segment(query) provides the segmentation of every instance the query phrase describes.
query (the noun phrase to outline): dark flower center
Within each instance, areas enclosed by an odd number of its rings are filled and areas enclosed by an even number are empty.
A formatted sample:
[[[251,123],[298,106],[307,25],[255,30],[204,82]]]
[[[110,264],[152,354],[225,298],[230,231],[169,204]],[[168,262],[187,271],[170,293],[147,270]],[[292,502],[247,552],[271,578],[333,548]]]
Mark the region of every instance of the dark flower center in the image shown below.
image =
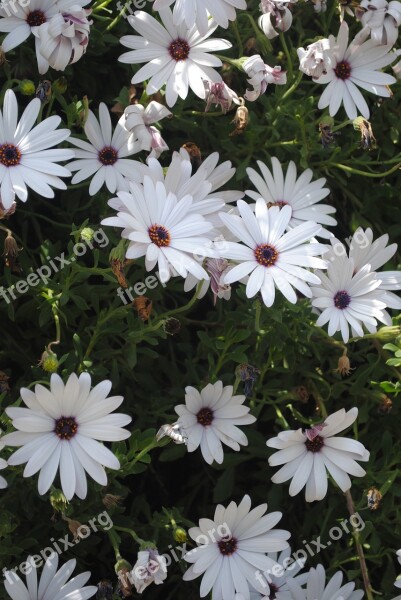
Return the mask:
[[[313,440],[306,439],[305,443],[307,450],[314,453],[319,452],[324,445],[324,440],[325,439],[320,436],[316,436]]]
[[[165,247],[170,245],[171,238],[169,233],[167,229],[160,225],[152,225],[148,230],[149,237],[154,244],[159,247]]]
[[[118,158],[118,154],[116,150],[112,147],[105,147],[99,152],[98,156],[99,160],[103,165],[108,166],[113,165],[117,162]]]
[[[275,247],[269,244],[262,244],[257,246],[254,252],[255,258],[258,263],[266,267],[270,267],[270,266],[274,265],[277,260],[279,254]]]
[[[31,12],[30,12],[26,20],[27,24],[32,27],[37,26],[39,26],[43,24],[47,21],[45,14],[40,10],[35,10]]]
[[[234,554],[237,549],[237,540],[234,538],[232,538],[228,540],[222,540],[218,542],[218,546],[221,554],[224,556],[229,556],[233,554]]]
[[[179,39],[172,41],[169,47],[169,52],[172,58],[176,61],[180,61],[185,60],[188,58],[190,51],[190,47],[186,40]]]
[[[342,61],[338,63],[334,69],[335,75],[336,73],[337,78],[344,80],[348,79],[350,77],[351,73],[351,68],[350,64],[346,61]]]
[[[74,417],[60,417],[56,422],[55,426],[55,430],[54,430],[56,434],[61,440],[65,440],[69,441],[76,434],[78,430],[78,425],[76,422]]]
[[[214,417],[213,412],[210,408],[202,408],[197,414],[197,419],[198,423],[205,427],[211,425],[212,422]]]
[[[4,144],[0,146],[0,163],[7,167],[15,166],[19,164],[21,159],[22,154],[19,149],[15,146],[11,144]]]
[[[351,298],[347,292],[343,290],[341,290],[336,293],[334,297],[334,303],[335,307],[342,310],[346,309],[349,305],[351,301]]]

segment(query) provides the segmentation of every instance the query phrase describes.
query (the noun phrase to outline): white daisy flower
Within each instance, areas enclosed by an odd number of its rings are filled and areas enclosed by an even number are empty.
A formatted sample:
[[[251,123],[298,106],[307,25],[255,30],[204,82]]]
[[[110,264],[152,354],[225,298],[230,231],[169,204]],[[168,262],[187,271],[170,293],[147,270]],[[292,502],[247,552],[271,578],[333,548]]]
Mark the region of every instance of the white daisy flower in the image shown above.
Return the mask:
[[[54,198],[54,192],[52,187],[59,189],[67,189],[66,185],[59,177],[70,177],[71,173],[68,169],[55,163],[71,159],[75,153],[69,149],[55,149],[54,146],[69,138],[71,130],[65,129],[56,130],[62,120],[59,116],[52,116],[35,125],[41,106],[40,100],[36,98],[29,103],[18,122],[18,106],[15,94],[10,88],[5,94],[3,108],[0,112],[2,123],[0,130],[0,194],[3,207],[8,210],[12,205],[16,195],[23,203],[28,199],[28,193],[27,186],[44,198]]]
[[[295,163],[291,160],[285,175],[280,162],[276,157],[271,157],[272,171],[261,161],[256,161],[262,175],[252,168],[247,168],[248,177],[257,191],[246,190],[246,195],[255,200],[262,197],[268,206],[282,206],[289,205],[291,209],[291,219],[288,225],[289,230],[306,221],[312,221],[318,224],[329,226],[337,226],[337,221],[330,215],[336,212],[335,208],[327,204],[323,204],[319,202],[330,194],[330,190],[325,187],[326,179],[322,178],[312,182],[313,174],[312,169],[307,169],[297,179],[297,171]],[[329,238],[332,234],[323,227],[318,234],[318,237]]]
[[[134,135],[125,128],[125,115],[120,118],[113,133],[110,114],[106,105],[102,102],[99,107],[99,122],[90,109],[84,128],[85,133],[90,143],[76,138],[70,138],[70,142],[80,149],[74,151],[76,160],[66,165],[73,171],[77,171],[72,180],[73,184],[81,182],[90,177],[92,178],[89,188],[89,195],[95,195],[105,183],[108,190],[112,193],[123,190],[127,191],[129,187],[129,180],[132,176],[137,166],[137,162],[126,158],[140,151],[140,145],[135,139]]]
[[[324,38],[307,46],[306,50],[301,47],[297,49],[297,53],[300,63],[299,70],[309,76],[317,78],[326,73],[332,62],[330,42],[328,38]]]
[[[151,101],[146,108],[140,104],[131,105],[126,108],[124,113],[125,117],[125,126],[127,130],[133,133],[140,146],[141,150],[151,151],[150,156],[158,158],[164,150],[168,150],[168,146],[162,137],[159,131],[153,124],[167,117],[172,117],[173,115],[166,107],[155,101]]]
[[[252,591],[251,586],[250,600],[270,600],[273,598],[276,600],[293,600],[289,585],[294,581],[299,586],[304,585],[308,578],[308,573],[302,574],[298,573],[304,566],[307,558],[299,558],[295,561],[291,557],[291,550],[289,546],[279,554],[276,552],[267,554],[275,563],[273,568],[263,573],[263,575],[266,580],[266,591],[268,586],[270,588],[269,593],[265,592]],[[243,598],[239,598],[235,600],[243,600]]]
[[[347,23],[342,21],[337,38],[329,37],[331,49],[331,64],[326,73],[313,80],[318,84],[328,84],[326,88],[319,99],[318,108],[322,109],[328,107],[331,117],[335,116],[342,104],[349,119],[356,119],[359,113],[368,120],[370,113],[368,106],[358,87],[366,90],[378,96],[389,97],[393,94],[387,86],[395,83],[396,79],[392,76],[378,70],[390,64],[396,59],[396,54],[390,52],[391,46],[378,46],[374,40],[370,39],[362,43],[360,35],[348,46],[349,30]]]
[[[293,580],[289,584],[291,591],[293,600],[307,600],[311,599],[322,600],[361,600],[364,596],[363,590],[355,590],[355,582],[350,582],[343,585],[343,571],[338,571],[334,574],[326,585],[326,574],[324,566],[320,564],[315,568],[311,568],[308,574],[307,585],[305,589],[301,589],[297,582]]]
[[[0,489],[3,489],[7,487],[7,482],[1,475],[0,477]],[[8,464],[6,460],[0,458],[0,470],[7,468]],[[1,438],[0,440],[0,450],[2,450],[4,448],[5,444]]]
[[[246,0],[154,0],[153,9],[159,11],[168,7],[174,2],[173,19],[174,25],[180,25],[185,23],[188,28],[196,26],[201,35],[206,35],[208,27],[208,20],[210,15],[220,27],[228,28],[230,21],[236,21],[236,9],[245,10],[247,7]]]
[[[360,271],[365,265],[369,264],[372,270],[376,272],[377,277],[382,281],[377,289],[387,291],[383,298],[388,307],[395,309],[401,309],[401,299],[390,290],[401,290],[401,271],[376,271],[394,256],[398,245],[394,243],[387,246],[389,237],[386,233],[373,242],[373,232],[369,227],[364,231],[360,226],[355,232],[350,242],[349,257],[353,259],[355,272]],[[337,249],[340,242],[337,240],[333,243],[333,247]],[[344,253],[346,252],[344,246]]]
[[[247,203],[240,200],[237,204],[241,216],[220,213],[220,218],[226,226],[243,244],[227,241],[221,247],[222,257],[238,262],[225,276],[222,283],[229,284],[239,280],[251,273],[246,288],[246,296],[252,299],[260,290],[264,304],[268,307],[273,305],[275,298],[275,288],[276,286],[290,303],[296,303],[297,297],[293,287],[309,298],[313,295],[307,283],[319,283],[319,278],[303,267],[318,268],[326,268],[326,261],[316,257],[326,251],[325,245],[309,242],[320,230],[320,225],[307,221],[284,234],[291,219],[292,211],[289,206],[282,207],[274,206],[268,209],[264,200],[260,198],[256,201],[255,214]]]
[[[123,36],[120,41],[125,46],[132,50],[118,57],[120,62],[131,64],[146,63],[131,79],[134,85],[149,79],[146,89],[148,96],[155,93],[166,83],[166,102],[169,107],[175,106],[178,96],[183,99],[187,98],[189,86],[200,99],[205,99],[205,88],[202,80],[209,80],[213,82],[221,82],[221,76],[212,68],[222,66],[221,60],[208,53],[223,50],[231,48],[231,43],[223,39],[208,39],[219,25],[211,19],[208,23],[207,32],[202,36],[196,27],[189,28],[182,24],[175,27],[171,11],[169,8],[160,11],[160,15],[163,25],[145,11],[136,11],[134,15],[128,18],[130,25],[141,35],[137,36]]]
[[[401,588],[401,577],[400,575],[394,583],[394,586],[398,587],[396,588]],[[398,561],[401,565],[401,549],[398,549],[396,553]],[[401,600],[401,595],[398,596],[392,599],[393,600]]]
[[[56,15],[60,13],[67,12],[69,8],[77,6],[81,8],[89,3],[91,0],[31,0],[28,2],[0,2],[0,32],[8,33],[2,43],[2,48],[4,52],[8,52],[21,44],[29,37],[31,33],[35,35],[36,55],[40,74],[46,73],[49,68],[49,64],[42,54],[40,48],[41,42],[38,36],[38,30],[41,25],[48,22]]]
[[[393,324],[386,310],[386,292],[379,289],[381,282],[376,273],[371,271],[370,263],[356,271],[354,261],[345,254],[340,255],[330,252],[328,256],[327,275],[319,271],[315,272],[320,280],[320,284],[311,286],[313,298],[312,305],[322,311],[316,322],[316,326],[322,326],[328,323],[328,332],[331,337],[339,330],[345,343],[349,341],[349,326],[354,337],[364,337],[363,326],[371,333],[377,332],[377,320],[387,325]],[[333,249],[337,247],[333,241]]]
[[[111,451],[96,440],[111,442],[127,439],[131,433],[121,428],[131,422],[131,417],[123,414],[109,414],[123,402],[123,396],[107,397],[112,385],[110,381],[105,380],[97,385],[91,390],[91,376],[87,373],[82,373],[79,377],[74,373],[69,376],[66,385],[57,374],[52,374],[50,382],[50,390],[38,384],[33,392],[25,388],[21,388],[21,398],[28,408],[8,407],[5,412],[13,421],[13,425],[18,431],[5,435],[2,440],[9,446],[22,446],[9,458],[8,465],[20,465],[27,462],[23,475],[29,477],[40,471],[38,485],[39,494],[43,495],[48,491],[59,469],[62,490],[68,501],[75,495],[84,500],[87,494],[87,483],[85,471],[98,483],[103,486],[107,484],[107,477],[103,466],[116,470],[120,468],[120,463]]]
[[[139,551],[137,561],[129,575],[129,580],[134,585],[137,592],[141,594],[152,583],[159,585],[163,583],[167,576],[167,568],[165,559],[159,555],[157,548],[147,548],[149,549]]]
[[[189,452],[193,452],[200,446],[203,457],[209,465],[215,460],[219,464],[223,463],[224,457],[222,442],[238,452],[241,446],[248,446],[247,436],[236,426],[254,423],[257,419],[249,414],[250,408],[242,404],[247,398],[243,395],[233,396],[233,386],[224,386],[220,380],[213,384],[209,384],[199,392],[191,386],[186,387],[185,405],[176,405],[175,410],[179,417],[178,422],[187,436],[187,447]]]
[[[88,9],[84,9],[78,5],[70,6],[65,12],[60,12],[44,23],[37,30],[37,36],[40,41],[39,51],[48,63],[51,68],[60,71],[64,71],[68,65],[75,63],[80,60],[86,51],[89,40],[90,27],[92,22],[87,19],[92,10]]]
[[[167,193],[173,193],[179,201],[189,194],[193,200],[191,211],[206,216],[217,228],[222,225],[218,215],[219,210],[224,210],[226,203],[230,203],[243,197],[243,192],[238,190],[220,191],[220,187],[224,185],[232,178],[236,171],[229,160],[219,164],[219,152],[214,152],[203,161],[198,169],[194,172],[189,153],[182,147],[179,152],[174,152],[169,166],[165,169],[158,160],[152,157],[147,159],[147,164],[136,163],[136,168],[131,179],[137,183],[142,184],[145,176],[150,177],[154,183],[161,182],[165,186]],[[117,201],[108,204],[119,211],[120,207]]]
[[[369,453],[360,442],[342,437],[334,437],[338,433],[346,429],[356,420],[358,413],[358,408],[353,408],[346,412],[344,408],[327,417],[323,423],[306,430],[299,429],[280,432],[277,437],[269,439],[265,444],[269,447],[279,450],[269,458],[269,466],[284,465],[271,479],[273,483],[282,483],[292,478],[289,490],[290,496],[296,496],[306,485],[305,494],[306,502],[321,500],[326,496],[328,486],[326,469],[343,492],[351,488],[351,481],[348,474],[361,477],[367,473],[355,461],[369,461]]]
[[[145,265],[148,272],[158,264],[160,281],[164,283],[170,279],[173,269],[184,278],[191,273],[200,280],[209,280],[209,275],[197,260],[198,256],[214,255],[211,239],[202,235],[212,230],[212,225],[200,215],[192,211],[192,196],[186,195],[179,201],[174,194],[169,193],[162,182],[155,182],[149,177],[145,175],[143,186],[135,183],[130,183],[130,192],[118,192],[118,198],[109,201],[109,206],[118,207],[118,216],[105,218],[101,224],[125,228],[121,237],[131,240],[126,255],[126,259],[136,259],[145,255]]]
[[[270,67],[267,63],[266,65],[260,55],[254,55],[245,60],[242,66],[244,71],[248,77],[248,84],[252,86],[253,90],[246,90],[244,97],[246,100],[253,101],[257,100],[261,94],[265,93],[269,84],[284,85],[287,83],[287,77],[286,72],[281,70],[281,66]]]
[[[357,10],[362,13],[359,19],[364,27],[366,27],[370,33],[371,37],[377,44],[382,45],[388,44],[392,46],[396,43],[398,36],[398,28],[401,23],[401,2],[394,0],[387,2],[387,0],[362,0]]]
[[[26,564],[32,568],[27,569],[26,586],[15,571],[5,571],[4,587],[12,600],[53,600],[57,597],[57,600],[86,600],[94,595],[97,591],[97,586],[88,586],[84,587],[92,574],[89,572],[85,572],[76,576],[72,579],[68,581],[76,566],[76,560],[72,559],[68,561],[58,570],[58,554],[55,552],[46,560],[38,583],[37,567],[34,560],[36,557],[28,556]]]
[[[192,580],[203,574],[200,590],[200,598],[206,597],[212,589],[213,600],[232,600],[236,593],[242,595],[245,600],[250,600],[249,583],[257,590],[265,593],[270,591],[260,583],[260,571],[267,571],[273,567],[274,561],[264,553],[269,552],[277,552],[288,547],[287,539],[291,536],[287,530],[273,529],[282,517],[282,512],[275,512],[264,515],[267,509],[267,504],[260,505],[251,510],[251,498],[246,494],[240,503],[231,502],[227,508],[221,505],[217,505],[213,520],[204,518],[199,521],[199,527],[189,528],[189,535],[199,545],[183,557],[188,562],[193,563],[183,576],[184,581]]]

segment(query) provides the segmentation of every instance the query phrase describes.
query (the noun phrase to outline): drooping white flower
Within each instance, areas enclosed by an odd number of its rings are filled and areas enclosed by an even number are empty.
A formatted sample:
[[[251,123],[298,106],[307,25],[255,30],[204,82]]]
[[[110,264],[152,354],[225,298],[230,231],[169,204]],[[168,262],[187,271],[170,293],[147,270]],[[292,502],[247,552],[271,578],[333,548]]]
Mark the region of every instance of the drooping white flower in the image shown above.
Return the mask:
[[[129,189],[129,179],[135,176],[135,171],[137,167],[137,163],[127,158],[140,151],[140,147],[133,134],[125,129],[125,119],[124,114],[119,120],[113,133],[110,113],[105,104],[101,103],[99,107],[99,122],[90,109],[84,128],[85,133],[90,143],[77,138],[70,138],[70,142],[79,148],[74,153],[76,160],[67,165],[73,172],[77,171],[72,180],[73,184],[81,182],[90,177],[92,178],[89,188],[89,195],[95,195],[105,183],[110,193]]]
[[[349,256],[354,262],[355,273],[359,271],[366,265],[370,265],[371,270],[376,272],[377,277],[381,282],[377,289],[387,291],[382,297],[388,307],[395,309],[401,309],[401,299],[390,290],[401,290],[401,271],[378,271],[386,262],[392,258],[398,248],[396,243],[388,245],[389,238],[388,234],[384,234],[373,242],[373,232],[369,227],[365,231],[360,226],[355,232],[350,241]],[[337,253],[339,249],[339,240],[333,240],[332,244]],[[344,245],[342,253],[346,252]]]
[[[245,10],[247,7],[246,0],[155,0],[153,6],[154,10],[161,11],[175,2],[173,13],[173,19],[174,25],[180,25],[185,23],[188,28],[196,26],[201,35],[205,35],[208,27],[208,19],[210,15],[220,27],[227,28],[229,25],[229,21],[235,21],[236,17],[236,9],[240,9]]]
[[[396,42],[398,37],[398,29],[401,23],[401,2],[394,0],[389,1],[385,0],[362,0],[359,7],[359,12],[362,12],[360,20],[362,24],[370,33],[371,37],[377,44],[393,46]]]
[[[297,53],[300,63],[299,70],[311,77],[318,78],[322,75],[325,74],[332,64],[333,58],[330,51],[331,49],[329,39],[324,38],[307,46],[306,51],[303,47],[298,48]]]
[[[5,571],[4,587],[12,600],[53,600],[57,598],[57,600],[86,600],[94,595],[97,591],[97,586],[88,586],[84,587],[92,574],[89,572],[85,572],[76,576],[72,579],[68,581],[76,566],[76,560],[72,559],[68,561],[58,570],[58,555],[55,551],[46,560],[38,583],[37,568],[35,562],[36,556],[29,556],[24,564],[28,566],[25,585],[15,571]]]
[[[264,515],[267,509],[267,504],[260,505],[251,510],[251,498],[246,494],[240,503],[231,502],[227,508],[221,505],[217,505],[213,519],[201,519],[198,527],[189,528],[189,535],[199,545],[185,555],[184,559],[192,564],[183,577],[184,581],[192,580],[203,574],[200,590],[200,598],[206,597],[212,589],[213,600],[223,600],[234,599],[238,593],[246,600],[250,600],[249,584],[259,591],[269,593],[269,590],[262,586],[257,576],[262,571],[268,571],[275,563],[270,557],[266,556],[265,552],[275,552],[288,548],[289,531],[273,529],[282,517],[282,512],[275,512]]]
[[[8,33],[2,43],[2,48],[4,52],[8,52],[21,44],[29,37],[31,33],[35,36],[36,51],[39,73],[43,74],[47,72],[49,65],[47,61],[40,51],[41,42],[38,36],[38,30],[40,26],[49,21],[56,15],[64,12],[68,12],[71,6],[78,6],[81,8],[89,3],[91,0],[32,0],[21,2],[0,2],[0,32]]]
[[[166,560],[159,555],[157,548],[147,548],[149,549],[139,551],[137,560],[129,576],[130,581],[134,584],[137,593],[141,593],[151,584],[159,585],[163,583],[167,576],[167,571]]]
[[[29,103],[18,122],[18,103],[14,92],[10,89],[5,93],[3,109],[0,113],[2,124],[0,131],[0,194],[3,207],[7,210],[12,206],[16,196],[24,203],[28,197],[27,186],[44,198],[54,198],[54,192],[52,187],[59,189],[67,189],[66,185],[59,177],[70,177],[71,173],[68,169],[56,163],[73,158],[73,150],[53,148],[58,144],[69,138],[71,131],[67,129],[57,129],[62,119],[55,115],[43,120],[39,125],[35,125],[41,106],[40,100],[36,98]]]
[[[168,150],[168,146],[162,137],[159,131],[153,124],[158,122],[167,117],[172,117],[172,113],[163,105],[155,101],[151,101],[146,108],[140,104],[131,105],[126,108],[124,113],[125,117],[125,126],[127,130],[131,132],[139,143],[141,150],[150,151],[150,156],[158,158],[164,150]]]
[[[307,169],[297,179],[297,170],[294,162],[290,161],[286,174],[284,175],[281,164],[276,157],[271,157],[272,171],[261,161],[256,162],[262,174],[262,177],[252,168],[247,168],[248,176],[257,191],[246,190],[246,195],[255,200],[262,197],[268,206],[283,206],[288,205],[291,209],[291,218],[288,225],[288,230],[306,221],[312,221],[319,224],[329,226],[335,226],[338,222],[330,215],[337,210],[333,207],[319,202],[330,194],[330,190],[324,186],[326,182],[324,177],[312,182],[313,174],[312,169]],[[323,227],[318,234],[319,237],[328,238],[333,234]]]
[[[44,23],[37,30],[37,36],[40,42],[39,51],[46,60],[49,66],[55,70],[62,71],[70,64],[76,63],[83,55],[86,51],[89,40],[90,27],[92,22],[87,19],[92,10],[85,9],[76,4],[69,7],[66,12],[60,12]]]
[[[224,276],[223,283],[229,284],[239,280],[251,273],[246,288],[246,296],[251,299],[260,291],[264,304],[269,307],[273,305],[275,298],[275,288],[277,287],[289,302],[296,303],[297,297],[293,287],[309,298],[313,295],[307,283],[319,283],[319,278],[303,267],[318,268],[326,268],[326,262],[317,256],[321,255],[326,249],[324,245],[308,242],[320,231],[320,225],[309,221],[295,227],[286,233],[292,212],[289,206],[282,207],[274,206],[268,209],[264,200],[260,198],[256,201],[255,213],[243,200],[237,203],[240,216],[220,213],[220,218],[226,226],[243,244],[227,241],[222,246],[221,256],[239,263]]]
[[[160,11],[161,23],[144,11],[137,11],[128,18],[129,23],[140,35],[121,37],[120,42],[131,50],[118,57],[120,62],[131,64],[146,63],[133,77],[131,82],[135,85],[149,79],[145,92],[150,95],[155,93],[166,83],[166,102],[169,107],[174,106],[179,96],[183,99],[187,98],[189,87],[201,99],[205,99],[205,91],[203,80],[209,80],[215,82],[221,81],[221,76],[212,68],[222,66],[222,61],[209,52],[224,50],[231,47],[231,43],[223,39],[208,39],[216,29],[218,25],[215,21],[209,20],[206,34],[201,35],[195,25],[190,29],[184,24],[174,26],[171,10],[167,8]]]
[[[176,405],[175,410],[179,417],[178,421],[188,439],[187,446],[189,452],[193,452],[200,446],[202,454],[206,462],[210,465],[214,460],[219,464],[223,463],[224,456],[222,442],[238,452],[241,445],[245,447],[248,443],[247,436],[236,426],[254,423],[257,419],[249,414],[250,408],[243,405],[246,397],[242,395],[233,396],[233,386],[223,386],[222,382],[218,381],[214,384],[209,384],[199,392],[191,386],[186,387],[185,405]]]
[[[50,382],[50,390],[39,384],[35,385],[35,393],[26,388],[20,389],[21,397],[27,408],[9,407],[5,411],[13,421],[13,425],[18,431],[5,435],[2,439],[8,445],[21,447],[9,457],[8,465],[19,465],[27,463],[23,475],[29,477],[40,471],[38,485],[39,495],[46,494],[59,471],[62,490],[68,501],[75,495],[84,500],[87,494],[87,481],[85,472],[100,485],[107,485],[107,477],[103,466],[113,469],[120,469],[120,463],[113,453],[97,440],[110,442],[124,440],[130,436],[130,432],[121,427],[131,422],[131,417],[124,414],[110,414],[124,401],[122,396],[107,397],[112,385],[110,381],[102,381],[91,390],[91,376],[87,373],[82,373],[79,377],[73,372],[69,377],[65,386],[59,375],[52,374]]]
[[[269,466],[285,465],[271,478],[273,483],[279,484],[291,479],[289,491],[290,496],[296,496],[305,486],[305,498],[307,502],[311,502],[322,499],[327,495],[328,481],[326,469],[343,492],[351,488],[351,481],[348,474],[360,477],[367,474],[356,461],[369,461],[369,453],[360,442],[347,438],[335,437],[338,433],[346,429],[356,420],[358,413],[358,408],[352,408],[347,412],[343,408],[327,417],[324,422],[304,431],[302,429],[283,431],[266,442],[266,446],[279,450],[269,458]]]
[[[280,66],[271,67],[264,62],[260,55],[253,55],[246,60],[243,64],[243,68],[248,77],[248,84],[252,86],[254,90],[247,90],[243,97],[250,101],[255,101],[260,95],[265,93],[269,84],[285,85],[287,81],[286,72],[281,70]]]
[[[260,8],[263,14],[258,20],[259,25],[268,39],[273,39],[281,33],[286,31],[291,27],[292,21],[292,13],[288,6],[296,0],[284,0],[280,1],[276,0],[261,0],[260,4]]]
[[[206,103],[205,112],[208,112],[212,106],[220,106],[224,114],[230,109],[233,103],[240,105],[241,103],[237,93],[229,87],[223,81],[219,82],[215,82],[204,80],[203,82],[205,89],[206,96],[205,99]]]
[[[320,284],[311,286],[313,296],[312,305],[322,311],[316,323],[319,327],[328,323],[328,333],[332,337],[337,331],[341,331],[344,342],[348,342],[349,336],[349,327],[351,327],[352,335],[363,337],[364,333],[363,326],[371,333],[377,332],[377,320],[387,325],[392,325],[391,318],[385,310],[387,305],[386,292],[379,289],[382,280],[371,268],[371,264],[366,264],[357,271],[354,260],[348,257],[342,245],[335,240],[331,240],[333,250],[325,255],[328,261],[327,274],[316,272],[320,280]]]
[[[178,201],[174,194],[170,193],[162,182],[155,182],[149,177],[145,175],[143,185],[130,183],[130,192],[120,192],[117,199],[109,200],[109,205],[118,209],[117,216],[103,219],[102,224],[125,228],[121,237],[131,240],[126,255],[126,259],[134,259],[144,256],[146,269],[150,272],[158,263],[160,281],[166,282],[170,279],[173,269],[184,278],[191,273],[200,280],[210,277],[195,257],[214,255],[211,240],[203,235],[212,230],[212,224],[192,209],[193,198],[188,194]]]
[[[0,489],[3,489],[7,487],[7,482],[1,475],[0,477]],[[6,460],[0,458],[0,470],[7,468],[8,464]],[[0,451],[4,448],[5,444],[3,440],[1,438],[0,440]]]
[[[359,37],[354,39],[348,47],[349,31],[347,23],[342,21],[337,38],[329,37],[332,55],[332,64],[326,73],[314,79],[316,83],[327,85],[319,100],[318,108],[322,109],[328,107],[331,116],[335,116],[342,104],[349,119],[356,119],[359,113],[368,120],[370,113],[368,106],[359,88],[366,90],[378,96],[390,97],[392,94],[388,86],[397,82],[394,77],[378,70],[392,63],[396,58],[396,53],[390,52],[391,46],[380,46],[372,39],[362,42],[363,38]]]
[[[355,582],[350,582],[343,585],[343,571],[337,571],[330,579],[326,586],[326,574],[324,566],[320,564],[315,568],[311,568],[308,575],[306,588],[301,588],[297,581],[293,580],[288,583],[291,590],[291,596],[292,600],[308,600],[312,599],[321,600],[361,600],[364,596],[363,590],[355,590]]]

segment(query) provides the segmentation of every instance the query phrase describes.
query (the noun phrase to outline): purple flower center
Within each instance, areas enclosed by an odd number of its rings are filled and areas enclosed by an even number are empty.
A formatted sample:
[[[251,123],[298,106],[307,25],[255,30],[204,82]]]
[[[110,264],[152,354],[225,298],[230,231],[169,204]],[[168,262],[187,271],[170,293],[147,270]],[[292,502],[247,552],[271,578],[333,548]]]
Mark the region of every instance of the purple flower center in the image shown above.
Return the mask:
[[[76,422],[74,417],[61,417],[56,421],[55,428],[55,432],[58,437],[62,440],[66,440],[68,441],[74,437],[78,430],[78,425]]]
[[[351,68],[350,64],[346,61],[342,61],[338,63],[334,69],[334,71],[338,79],[344,80],[348,79],[351,75]]]
[[[275,247],[269,244],[260,244],[255,248],[254,253],[256,261],[261,265],[267,267],[274,265],[278,258],[279,254]]]
[[[26,21],[29,26],[32,27],[39,26],[47,22],[46,16],[45,15],[43,11],[39,10],[34,10],[28,14]]]
[[[237,540],[234,538],[232,538],[228,540],[222,540],[218,542],[218,546],[221,554],[224,556],[229,556],[233,554],[234,554],[237,549]]]
[[[336,293],[334,297],[334,304],[336,308],[343,310],[347,308],[351,302],[351,298],[348,293],[344,290],[341,290]]]
[[[312,440],[308,439],[305,441],[305,445],[307,449],[307,450],[314,453],[319,452],[324,445],[324,440],[321,436],[317,436],[312,439]]]
[[[197,414],[197,419],[198,423],[205,427],[210,426],[213,421],[214,415],[213,416],[213,411],[209,408],[202,408]]]
[[[190,47],[187,41],[182,39],[179,39],[172,41],[168,49],[171,56],[176,62],[184,60],[188,58],[190,51]]]
[[[118,152],[112,147],[104,147],[100,152],[99,150],[98,158],[101,163],[105,166],[111,166],[115,164],[117,162],[118,158]]]
[[[20,162],[22,155],[20,151],[15,145],[9,144],[0,145],[0,163],[7,167],[17,166]]]
[[[165,247],[170,245],[171,238],[168,230],[164,227],[160,225],[152,225],[148,230],[149,237],[154,244],[159,247]]]

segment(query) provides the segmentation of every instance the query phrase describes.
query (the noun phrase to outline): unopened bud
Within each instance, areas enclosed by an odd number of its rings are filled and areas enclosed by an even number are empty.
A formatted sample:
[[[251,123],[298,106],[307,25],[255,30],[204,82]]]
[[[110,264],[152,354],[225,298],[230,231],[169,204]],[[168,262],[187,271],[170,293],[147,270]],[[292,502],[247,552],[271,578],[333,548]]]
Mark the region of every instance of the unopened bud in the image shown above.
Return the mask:
[[[23,80],[19,82],[19,90],[21,94],[26,96],[30,96],[34,95],[36,90],[34,82],[30,80],[26,79]]]
[[[64,76],[63,76],[54,81],[53,84],[53,89],[57,92],[61,94],[64,94],[67,90],[68,85],[67,80]]]
[[[39,366],[41,366],[43,370],[49,373],[53,373],[57,372],[59,364],[58,358],[56,354],[52,352],[45,350],[43,353],[39,362]]]
[[[82,240],[91,242],[93,239],[95,232],[92,228],[88,227],[86,227],[82,229],[80,233],[80,236]]]
[[[50,498],[49,496],[50,503],[54,510],[60,512],[64,512],[67,507],[68,503],[68,501],[62,491],[55,489],[50,494]]]
[[[116,563],[114,567],[116,574],[120,573],[119,572],[119,571],[124,570],[131,571],[132,569],[132,565],[126,560],[122,558],[120,558]]]
[[[174,530],[173,534],[174,540],[179,543],[184,543],[188,540],[187,533],[183,528],[179,527],[178,527]]]

